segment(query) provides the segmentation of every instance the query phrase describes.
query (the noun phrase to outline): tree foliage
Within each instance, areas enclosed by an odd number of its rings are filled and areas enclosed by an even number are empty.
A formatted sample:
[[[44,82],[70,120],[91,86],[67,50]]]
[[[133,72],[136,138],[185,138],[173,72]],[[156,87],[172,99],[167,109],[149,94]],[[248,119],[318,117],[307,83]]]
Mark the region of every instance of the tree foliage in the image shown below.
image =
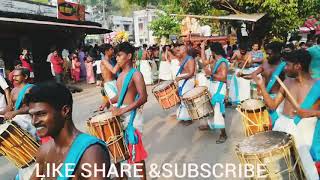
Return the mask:
[[[158,13],[158,17],[154,20],[151,22],[149,27],[153,32],[153,36],[154,36],[160,39],[162,37],[169,38],[169,35],[178,35],[180,32],[180,24],[178,20],[174,17],[169,15],[166,13]]]

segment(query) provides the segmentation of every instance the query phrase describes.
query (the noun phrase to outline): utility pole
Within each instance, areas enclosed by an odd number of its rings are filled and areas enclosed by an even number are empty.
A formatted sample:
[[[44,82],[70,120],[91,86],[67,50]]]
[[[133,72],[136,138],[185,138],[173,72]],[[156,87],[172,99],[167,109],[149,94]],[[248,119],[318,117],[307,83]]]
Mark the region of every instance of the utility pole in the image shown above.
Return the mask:
[[[105,0],[102,0],[103,4],[103,8],[102,6],[103,10],[103,24],[105,28],[106,26],[106,21],[105,8]]]

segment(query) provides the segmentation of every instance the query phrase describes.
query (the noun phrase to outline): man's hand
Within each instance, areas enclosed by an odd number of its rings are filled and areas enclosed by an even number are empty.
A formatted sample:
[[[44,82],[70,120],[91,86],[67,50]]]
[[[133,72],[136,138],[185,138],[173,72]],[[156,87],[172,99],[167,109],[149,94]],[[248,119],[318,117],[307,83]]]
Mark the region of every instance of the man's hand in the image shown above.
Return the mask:
[[[124,109],[122,108],[113,107],[109,110],[111,111],[113,116],[122,116],[120,115],[124,114]]]
[[[243,75],[243,73],[242,72],[238,72],[237,75],[237,77],[242,77]]]
[[[314,115],[312,112],[312,111],[305,109],[299,108],[293,112],[297,115],[298,115],[303,118],[313,117]]]
[[[106,103],[102,103],[104,104],[100,105],[99,110],[102,111],[107,107],[107,104]]]
[[[175,81],[178,82],[183,79],[180,77],[176,77]]]
[[[253,80],[255,81],[257,85],[260,89],[264,87],[265,85],[265,83],[263,79],[262,78],[255,75],[253,75]]]
[[[17,115],[15,111],[8,111],[10,112],[6,112],[4,115],[4,119],[9,120],[13,119],[16,115]]]
[[[205,49],[205,48],[207,45],[207,40],[206,40],[202,42],[200,46],[202,48],[200,49]]]
[[[208,68],[204,68],[205,75],[211,76],[212,74],[211,70]]]

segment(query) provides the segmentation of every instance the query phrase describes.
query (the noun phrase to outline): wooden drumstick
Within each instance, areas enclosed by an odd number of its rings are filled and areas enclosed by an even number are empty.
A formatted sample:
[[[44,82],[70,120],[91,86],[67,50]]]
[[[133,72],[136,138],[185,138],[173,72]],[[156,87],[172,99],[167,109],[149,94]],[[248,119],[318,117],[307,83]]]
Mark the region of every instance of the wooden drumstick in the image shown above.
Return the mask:
[[[299,108],[299,106],[296,100],[295,100],[290,92],[282,81],[278,76],[275,76],[276,79],[281,86],[284,90],[288,96],[289,98],[292,102],[295,107],[295,108]]]
[[[249,58],[247,58],[243,66],[240,71],[240,73],[241,75],[243,71],[249,60]]]

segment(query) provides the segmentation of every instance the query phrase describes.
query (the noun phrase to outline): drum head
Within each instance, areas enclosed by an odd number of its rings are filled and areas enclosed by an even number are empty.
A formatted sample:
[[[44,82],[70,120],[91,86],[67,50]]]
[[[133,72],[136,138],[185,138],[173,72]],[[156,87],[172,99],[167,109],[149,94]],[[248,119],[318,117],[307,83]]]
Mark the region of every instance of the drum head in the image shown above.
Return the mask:
[[[173,84],[173,81],[172,81],[168,80],[170,81],[165,81],[161,82],[156,86],[153,88],[152,92],[156,92],[166,89],[166,87],[167,87],[172,84]]]
[[[267,131],[269,132],[264,132],[260,133],[247,137],[241,142],[238,144],[238,148],[240,152],[244,153],[253,154],[262,153],[266,153],[288,144],[289,140],[291,139],[289,134],[283,132],[275,131]]]
[[[90,123],[96,123],[103,122],[107,120],[111,120],[113,116],[112,117],[112,112],[105,112],[101,114],[99,114],[94,116],[87,121]]]
[[[193,98],[198,96],[199,95],[203,92],[207,90],[207,87],[203,86],[198,86],[200,87],[196,87],[187,92],[183,94],[182,98],[187,99]]]
[[[266,107],[263,101],[258,99],[249,99],[242,101],[240,105],[241,110],[243,111],[254,112],[252,111],[259,112],[261,108],[261,110],[265,110],[266,108]]]

